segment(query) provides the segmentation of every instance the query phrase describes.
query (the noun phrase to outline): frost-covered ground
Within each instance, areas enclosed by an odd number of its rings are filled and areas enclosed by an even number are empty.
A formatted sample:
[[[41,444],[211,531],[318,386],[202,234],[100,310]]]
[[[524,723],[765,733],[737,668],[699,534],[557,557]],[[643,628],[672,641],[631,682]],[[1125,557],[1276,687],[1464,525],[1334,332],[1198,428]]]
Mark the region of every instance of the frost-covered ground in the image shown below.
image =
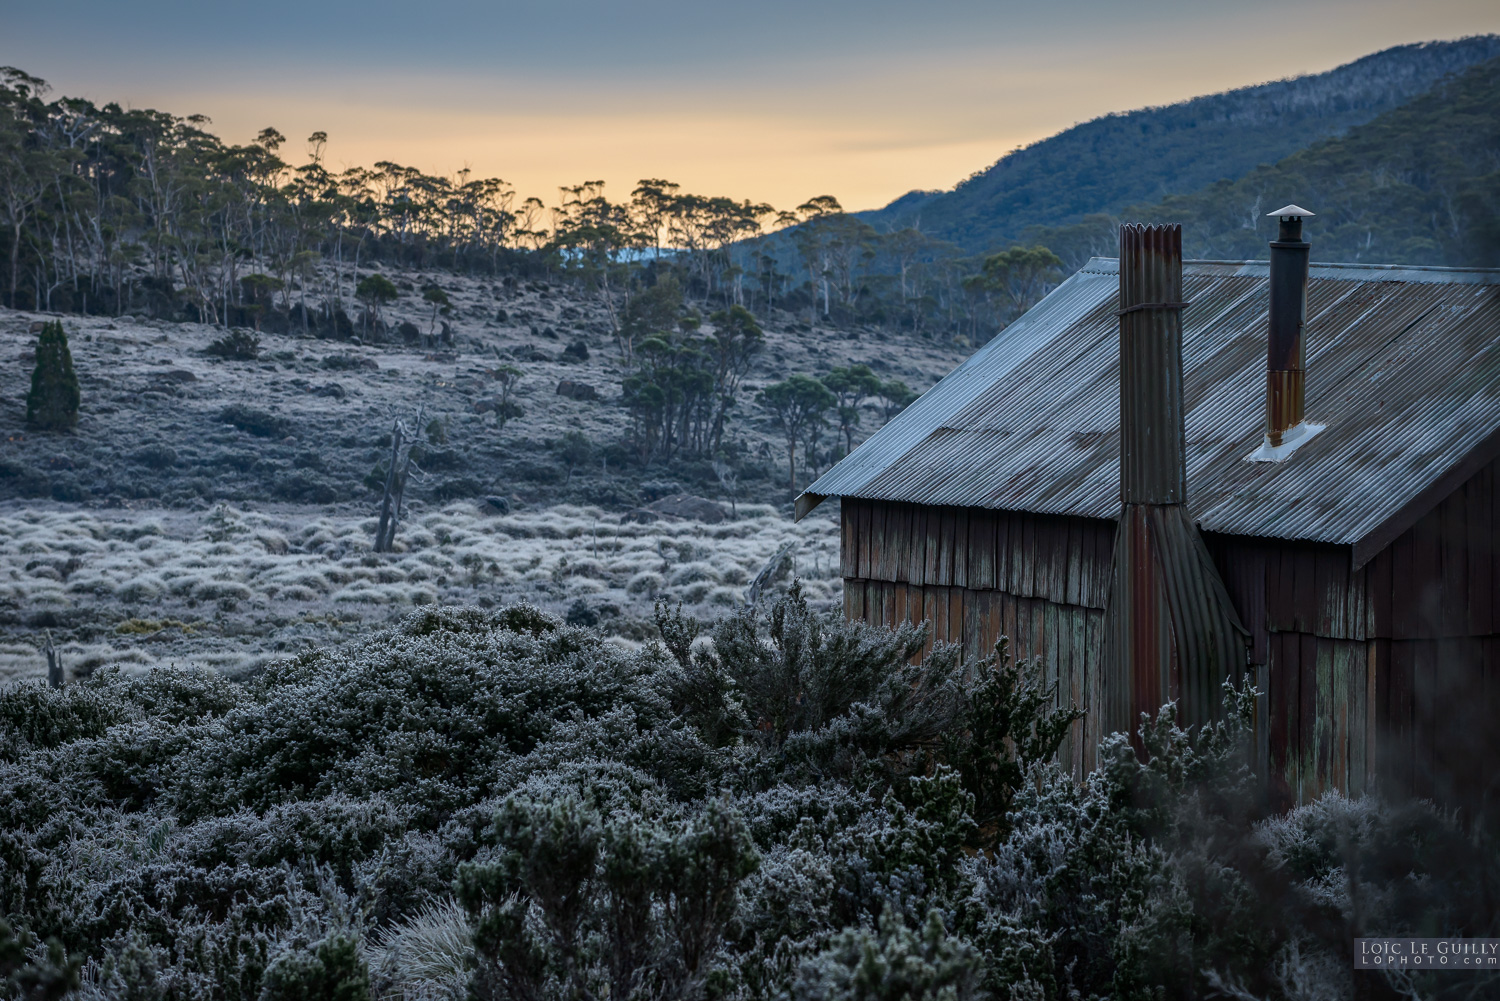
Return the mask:
[[[448,274],[386,268],[402,295],[382,313],[394,332],[377,342],[323,339],[291,331],[261,333],[257,360],[226,360],[208,352],[224,328],[155,318],[58,315],[0,309],[0,498],[135,507],[200,508],[212,505],[317,504],[354,514],[374,508],[394,418],[421,422],[422,455],[407,497],[437,504],[498,494],[528,508],[570,503],[622,510],[682,491],[722,501],[782,503],[790,500],[785,442],[769,411],[755,402],[756,391],[795,372],[820,377],[839,365],[868,364],[884,379],[900,378],[916,390],[927,389],[968,355],[968,347],[893,331],[809,328],[781,310],[763,319],[766,342],[743,383],[726,435],[723,453],[738,472],[733,490],[724,488],[707,459],[641,462],[620,390],[629,371],[597,299],[561,282],[506,283]],[[68,434],[39,433],[25,426],[25,404],[40,322],[60,318],[67,334],[82,394],[78,427]],[[426,334],[432,316],[420,288],[439,280],[454,303],[449,342],[438,350],[394,333],[403,322]],[[519,372],[511,401],[525,411],[500,428],[492,411],[503,386],[495,376],[507,367]],[[553,447],[566,432],[582,432],[592,447],[593,457],[568,471]],[[872,397],[862,408],[856,444],[881,426],[885,415]],[[823,438],[819,470],[832,462],[839,436],[831,431]],[[813,473],[798,460],[799,486]]]
[[[706,620],[743,601],[748,583],[786,543],[791,545],[777,579],[800,577],[811,603],[828,606],[841,600],[836,525],[822,511],[796,525],[767,505],[741,505],[738,517],[717,525],[669,519],[643,525],[593,507],[562,506],[488,518],[467,501],[409,514],[398,531],[396,553],[372,553],[374,518],[336,515],[321,509],[242,510],[223,503],[207,511],[123,511],[61,506],[0,508],[0,611],[8,625],[0,633],[0,680],[45,674],[45,661],[38,648],[49,630],[70,674],[84,674],[113,663],[131,671],[172,664],[200,664],[236,674],[393,618],[422,603],[501,605],[525,599],[555,613],[597,622],[621,643],[637,643],[656,634],[650,624],[653,601],[660,594]]]

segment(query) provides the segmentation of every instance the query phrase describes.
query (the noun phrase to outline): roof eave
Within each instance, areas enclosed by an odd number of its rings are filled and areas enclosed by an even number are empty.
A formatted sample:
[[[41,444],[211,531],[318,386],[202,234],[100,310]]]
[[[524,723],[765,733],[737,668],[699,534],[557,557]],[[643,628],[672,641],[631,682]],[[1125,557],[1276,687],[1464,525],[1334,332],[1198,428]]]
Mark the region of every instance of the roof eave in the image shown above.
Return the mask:
[[[795,499],[794,510],[794,521],[799,522],[808,514],[825,500],[827,495],[817,494],[805,491]]]

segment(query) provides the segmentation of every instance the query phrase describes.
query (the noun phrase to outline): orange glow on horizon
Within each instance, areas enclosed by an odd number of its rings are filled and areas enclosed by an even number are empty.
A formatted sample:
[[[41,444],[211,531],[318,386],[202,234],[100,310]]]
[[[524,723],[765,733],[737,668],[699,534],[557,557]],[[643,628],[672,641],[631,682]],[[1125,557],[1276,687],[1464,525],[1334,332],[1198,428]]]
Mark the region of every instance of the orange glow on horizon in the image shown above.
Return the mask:
[[[137,60],[127,65],[89,60],[80,54],[0,53],[0,59],[47,78],[57,93],[212,118],[211,130],[227,142],[245,142],[269,124],[289,138],[280,155],[294,165],[303,162],[303,138],[320,129],[329,135],[324,161],[333,169],[390,160],[449,178],[465,167],[476,177],[503,177],[519,194],[556,204],[558,187],[603,178],[607,197],[623,201],[640,178],[665,178],[694,193],[748,199],[788,210],[814,196],[832,194],[849,211],[877,208],[913,189],[946,189],[1015,149],[1097,116],[1328,69],[1397,43],[1500,30],[1500,6],[1464,0],[1419,9],[1393,0],[1368,0],[1370,17],[1352,17],[1347,4],[1307,8],[1297,31],[1268,42],[1256,5],[1237,5],[1204,14],[1202,24],[1177,23],[1149,38],[1157,57],[1141,60],[1140,45],[1102,30],[1073,36],[1064,25],[1041,41],[1017,38],[1006,51],[963,46],[877,58],[831,48],[825,57],[725,68],[718,75],[591,80],[555,73],[525,76],[470,69],[341,70],[261,64]]]

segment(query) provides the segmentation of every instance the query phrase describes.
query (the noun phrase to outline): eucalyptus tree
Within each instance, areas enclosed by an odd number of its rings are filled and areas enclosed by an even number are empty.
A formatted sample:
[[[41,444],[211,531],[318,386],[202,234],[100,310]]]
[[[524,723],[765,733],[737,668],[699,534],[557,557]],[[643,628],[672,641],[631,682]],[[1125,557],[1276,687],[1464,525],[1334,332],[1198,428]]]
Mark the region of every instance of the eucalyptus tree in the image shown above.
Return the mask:
[[[423,290],[422,299],[431,305],[431,311],[428,337],[432,338],[435,328],[438,314],[440,310],[446,310],[450,305],[450,301],[445,291],[436,285],[430,285]]]
[[[1041,246],[1013,246],[1005,251],[987,256],[974,279],[979,286],[999,294],[1010,308],[1011,315],[1019,315],[1037,302],[1048,285],[1062,278],[1063,261],[1048,248]]]
[[[603,194],[604,181],[587,181],[575,186],[559,188],[562,197],[558,208],[553,211],[553,231],[551,246],[562,252],[564,270],[576,277],[585,289],[593,293],[605,311],[613,336],[619,339],[622,329],[621,304],[617,299],[627,293],[630,267],[621,254],[634,243],[633,222],[627,205],[611,203]]]
[[[785,380],[765,387],[758,396],[758,401],[770,412],[786,440],[789,472],[788,488],[794,494],[797,488],[796,469],[796,446],[801,442],[804,447],[804,467],[811,468],[814,463],[815,445],[829,409],[836,403],[836,399],[826,386],[814,378],[800,374],[793,374]]]
[[[808,273],[813,293],[813,314],[809,318],[809,322],[816,320],[816,301],[820,291],[823,299],[822,315],[828,316],[831,311],[829,285],[830,273],[828,220],[843,214],[843,209],[834,196],[822,195],[813,198],[797,207],[798,224],[793,233],[794,244]]]
[[[356,287],[355,297],[365,304],[364,326],[367,331],[374,325],[377,330],[380,323],[380,309],[382,305],[395,301],[399,294],[394,284],[380,274],[371,274],[360,281]]]
[[[764,348],[764,334],[753,314],[742,306],[735,305],[709,316],[714,329],[706,342],[713,367],[714,393],[712,419],[705,451],[713,456],[719,454],[730,413],[737,401],[737,393],[755,358]]]
[[[660,259],[662,247],[661,237],[668,223],[680,186],[676,183],[661,179],[641,179],[631,194],[630,209],[635,220],[635,229],[641,240],[643,248],[648,247],[652,250],[653,260]]]
[[[835,405],[840,431],[845,440],[845,455],[853,451],[853,434],[860,424],[860,405],[866,398],[878,395],[881,388],[881,382],[868,365],[858,364],[847,367],[836,367],[820,380],[823,384],[836,398]]]
[[[12,67],[2,67],[0,71],[0,221],[10,232],[10,267],[8,305],[17,309],[20,268],[25,230],[32,223],[57,171],[56,157],[33,142],[33,132],[47,114],[42,100],[47,88],[45,82]]]

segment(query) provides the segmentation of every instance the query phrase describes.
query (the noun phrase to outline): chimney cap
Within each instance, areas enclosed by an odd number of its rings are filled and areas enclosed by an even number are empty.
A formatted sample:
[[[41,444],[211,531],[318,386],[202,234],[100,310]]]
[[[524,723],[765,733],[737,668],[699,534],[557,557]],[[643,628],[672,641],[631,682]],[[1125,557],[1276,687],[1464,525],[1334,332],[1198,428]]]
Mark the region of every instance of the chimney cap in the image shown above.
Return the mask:
[[[1294,204],[1289,204],[1280,209],[1267,213],[1267,217],[1292,218],[1302,218],[1315,216],[1315,213]]]

